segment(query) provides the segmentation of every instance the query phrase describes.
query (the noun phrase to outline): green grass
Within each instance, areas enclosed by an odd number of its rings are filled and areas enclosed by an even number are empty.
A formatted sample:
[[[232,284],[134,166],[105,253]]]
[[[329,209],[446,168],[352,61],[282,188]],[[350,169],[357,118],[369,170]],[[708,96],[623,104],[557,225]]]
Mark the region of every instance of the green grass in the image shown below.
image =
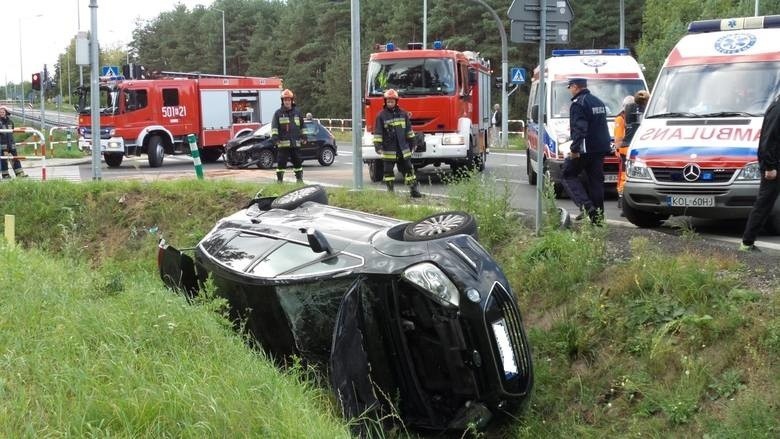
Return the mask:
[[[348,435],[328,391],[318,386],[311,372],[298,368],[278,371],[236,335],[219,315],[219,301],[189,305],[162,288],[155,269],[155,241],[161,236],[182,247],[193,245],[220,217],[241,207],[260,187],[254,184],[219,181],[47,183],[16,181],[0,185],[0,214],[16,214],[18,249],[1,248],[3,299],[0,303],[0,397],[0,436],[245,437],[303,437],[315,430],[322,438]],[[762,291],[747,288],[746,272],[731,255],[695,253],[695,235],[683,236],[679,253],[662,253],[651,241],[637,238],[627,243],[632,257],[618,263],[606,259],[606,230],[587,226],[562,232],[549,222],[539,237],[517,220],[508,207],[508,187],[479,174],[448,182],[451,201],[426,198],[421,202],[383,192],[328,189],[331,204],[412,220],[446,209],[468,210],[478,218],[480,240],[498,259],[519,299],[534,352],[535,388],[529,410],[514,422],[490,431],[486,437],[776,437],[780,432],[780,301],[777,285]],[[291,186],[263,186],[264,194],[278,194]],[[553,212],[555,203],[547,194],[546,209]]]

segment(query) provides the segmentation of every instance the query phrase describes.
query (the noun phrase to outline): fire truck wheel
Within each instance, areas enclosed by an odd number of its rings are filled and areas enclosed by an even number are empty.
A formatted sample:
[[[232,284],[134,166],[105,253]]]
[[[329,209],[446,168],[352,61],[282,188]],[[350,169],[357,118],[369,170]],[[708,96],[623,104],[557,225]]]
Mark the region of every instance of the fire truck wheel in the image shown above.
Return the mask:
[[[335,160],[335,153],[333,149],[329,147],[323,147],[320,151],[318,160],[321,166],[329,166],[333,164]]]
[[[528,181],[529,185],[537,185],[537,174],[532,167],[530,156],[530,150],[526,150],[526,165]]]
[[[259,152],[257,159],[258,159],[257,164],[256,164],[258,168],[263,169],[271,169],[276,161],[273,151],[269,149],[264,149]]]
[[[482,153],[478,154],[475,158],[475,166],[477,171],[482,172],[485,170],[487,156],[486,152],[483,151]]]
[[[148,144],[147,149],[148,160],[150,167],[154,168],[159,167],[162,165],[164,157],[164,148],[162,140],[159,136],[156,135],[151,137]]]
[[[384,166],[382,160],[372,160],[368,162],[369,170],[369,176],[372,182],[378,182],[382,181],[384,172]]]
[[[119,167],[121,164],[123,160],[123,154],[105,154],[104,159],[108,167],[113,168]]]

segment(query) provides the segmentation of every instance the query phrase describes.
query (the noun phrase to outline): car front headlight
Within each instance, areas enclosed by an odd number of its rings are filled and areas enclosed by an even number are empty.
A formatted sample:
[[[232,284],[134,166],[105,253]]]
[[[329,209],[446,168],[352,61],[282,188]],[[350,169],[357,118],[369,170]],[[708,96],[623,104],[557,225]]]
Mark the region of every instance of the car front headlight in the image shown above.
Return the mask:
[[[446,306],[459,306],[459,292],[457,288],[449,278],[435,265],[431,263],[425,262],[410,267],[405,270],[402,276],[404,279],[412,283],[427,293],[438,302]]]
[[[444,135],[442,139],[442,144],[445,145],[461,145],[465,143],[464,141],[464,137],[460,135]]]
[[[761,180],[761,171],[758,162],[753,162],[746,165],[741,169],[739,174],[737,180]]]
[[[109,130],[109,136],[113,137],[114,136],[116,135],[116,129],[113,129],[113,128]]]
[[[627,163],[626,168],[626,174],[628,178],[650,180],[651,178],[651,173],[649,168],[642,162],[632,160]]]

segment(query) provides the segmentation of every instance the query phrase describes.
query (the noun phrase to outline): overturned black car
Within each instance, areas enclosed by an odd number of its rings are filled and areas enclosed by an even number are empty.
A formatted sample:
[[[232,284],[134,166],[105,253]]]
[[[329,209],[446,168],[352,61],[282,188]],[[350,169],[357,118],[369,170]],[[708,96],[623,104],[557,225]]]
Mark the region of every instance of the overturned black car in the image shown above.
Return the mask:
[[[472,425],[483,427],[493,418],[515,412],[529,397],[533,382],[531,354],[516,299],[501,269],[474,237],[478,229],[473,216],[462,212],[443,212],[412,223],[327,205],[327,194],[321,186],[304,186],[278,197],[255,197],[246,208],[221,220],[194,248],[194,259],[161,240],[158,259],[161,278],[170,287],[194,296],[207,278],[211,278],[218,294],[229,300],[232,315],[275,360],[297,356],[308,363],[327,367],[329,378],[347,419],[397,414],[407,426],[437,430],[464,429]]]
[[[271,139],[271,123],[262,126],[253,132],[246,132],[228,141],[224,148],[225,165],[229,168],[245,168],[253,166],[263,169],[270,169],[275,165],[276,161],[277,148]],[[310,160],[317,160],[321,166],[329,166],[334,163],[337,152],[337,144],[335,138],[331,132],[317,120],[305,120],[303,130],[306,135],[306,139],[300,146],[299,152],[303,161]]]

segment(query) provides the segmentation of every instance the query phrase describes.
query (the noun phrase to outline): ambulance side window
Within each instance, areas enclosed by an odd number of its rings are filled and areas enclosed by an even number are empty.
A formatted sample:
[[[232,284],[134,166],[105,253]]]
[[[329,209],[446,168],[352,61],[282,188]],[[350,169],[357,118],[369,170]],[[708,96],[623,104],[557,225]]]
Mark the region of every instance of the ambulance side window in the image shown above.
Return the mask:
[[[163,102],[163,106],[179,106],[179,93],[178,89],[162,89]]]
[[[147,98],[147,90],[125,90],[125,108],[126,112],[129,112],[144,108],[147,106],[148,99]]]

